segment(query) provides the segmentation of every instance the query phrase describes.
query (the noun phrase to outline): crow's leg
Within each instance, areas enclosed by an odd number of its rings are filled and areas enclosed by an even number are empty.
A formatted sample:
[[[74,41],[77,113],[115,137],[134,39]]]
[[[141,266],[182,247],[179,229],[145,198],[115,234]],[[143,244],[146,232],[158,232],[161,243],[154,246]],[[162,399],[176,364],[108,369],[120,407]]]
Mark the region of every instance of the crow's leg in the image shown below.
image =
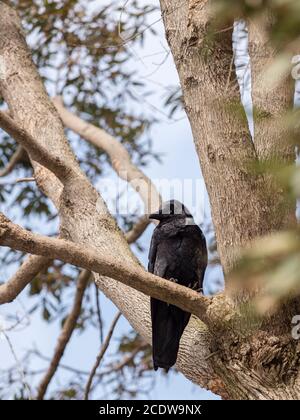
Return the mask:
[[[203,288],[201,287],[198,286],[200,285],[191,283],[187,286],[191,289],[197,292],[202,293],[203,293]]]
[[[168,279],[170,281],[176,284],[178,283],[178,279],[172,278],[172,277]],[[166,304],[169,306],[169,303]]]

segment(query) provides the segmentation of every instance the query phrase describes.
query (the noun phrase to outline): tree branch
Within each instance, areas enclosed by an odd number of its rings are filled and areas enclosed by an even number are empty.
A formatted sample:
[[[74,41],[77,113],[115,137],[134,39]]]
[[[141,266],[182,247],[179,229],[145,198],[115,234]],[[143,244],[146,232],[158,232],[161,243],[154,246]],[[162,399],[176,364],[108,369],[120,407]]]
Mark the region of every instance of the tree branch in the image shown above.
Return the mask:
[[[51,362],[47,371],[45,375],[38,386],[38,390],[36,398],[38,400],[42,400],[47,390],[49,384],[56,371],[60,361],[62,357],[66,347],[76,326],[77,321],[80,314],[85,290],[91,275],[90,271],[84,270],[80,274],[78,279],[76,292],[74,301],[73,306],[70,313],[67,318],[64,324],[57,343]]]
[[[49,267],[53,260],[42,256],[36,255],[32,255],[27,258],[19,268],[15,274],[5,283],[0,286],[0,305],[12,302],[23,290],[32,280],[36,276],[43,270]],[[130,244],[134,243],[144,231],[144,230],[148,225],[147,221],[148,219],[145,215],[134,225],[132,229],[125,234],[126,239],[129,245]]]
[[[7,303],[12,302],[31,281],[37,275],[44,269],[50,266],[53,260],[43,256],[31,255],[24,261],[16,273],[5,283],[0,286],[0,305]]]
[[[1,170],[0,171],[0,177],[4,177],[10,174],[16,165],[20,162],[23,157],[25,153],[23,147],[19,145],[16,150],[12,156],[10,160],[5,167]]]
[[[207,313],[211,299],[205,297],[183,286],[178,285],[147,272],[137,263],[128,262],[124,260],[123,264],[119,264],[114,257],[107,256],[100,253],[96,249],[86,245],[84,246],[62,239],[50,238],[30,232],[14,224],[0,212],[0,244],[21,251],[63,261],[86,269],[117,280],[147,295],[164,301],[196,315],[204,322],[208,322]]]
[[[121,312],[118,312],[113,320],[108,333],[101,349],[99,354],[96,359],[96,361],[92,369],[86,385],[84,396],[84,400],[88,400],[88,398],[93,379],[100,364],[107,350],[111,340],[113,333],[118,321],[122,314]]]
[[[109,366],[105,371],[99,374],[100,377],[107,375],[113,372],[117,372],[121,370],[127,366],[132,362],[139,352],[140,352],[150,346],[149,345],[149,344],[144,341],[142,341],[142,343],[137,347],[128,355],[123,358],[120,362],[114,365]]]
[[[61,97],[55,97],[53,102],[65,126],[77,133],[83,138],[98,148],[104,150],[108,155],[111,161],[112,165],[119,177],[130,183],[134,189],[138,192],[144,202],[146,214],[150,212],[155,211],[159,208],[161,198],[156,188],[149,178],[137,167],[132,162],[130,155],[124,146],[117,140],[102,129],[84,121],[80,118],[69,111],[65,108]]]
[[[150,223],[148,216],[142,216],[132,228],[132,229],[125,234],[125,237],[128,243],[130,244],[136,242],[144,232]]]
[[[71,174],[74,176],[75,172],[72,166],[67,164],[66,160],[57,156],[53,156],[44,146],[40,144],[24,129],[18,126],[16,122],[6,113],[0,110],[0,127],[4,130],[20,144],[34,160],[40,164],[53,172],[58,178],[61,182],[65,183],[67,179],[69,179]]]
[[[104,339],[103,334],[103,323],[101,310],[100,301],[99,302],[100,296],[100,291],[95,282],[94,286],[95,284],[96,304],[97,316],[99,329],[100,343],[102,344]]]

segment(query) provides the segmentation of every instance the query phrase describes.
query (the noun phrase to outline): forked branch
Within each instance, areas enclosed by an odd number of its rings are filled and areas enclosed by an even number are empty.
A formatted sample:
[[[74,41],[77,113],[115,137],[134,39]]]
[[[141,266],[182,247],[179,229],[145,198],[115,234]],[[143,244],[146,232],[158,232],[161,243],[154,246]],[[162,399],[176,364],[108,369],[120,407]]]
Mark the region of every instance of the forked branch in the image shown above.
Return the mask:
[[[207,313],[211,300],[187,288],[161,278],[147,272],[139,264],[125,261],[121,264],[114,258],[106,255],[102,255],[95,249],[86,245],[83,246],[63,239],[50,238],[30,232],[13,223],[2,214],[0,212],[0,245],[6,246],[21,251],[60,260],[65,262],[114,279],[147,295],[177,306],[197,316],[204,322],[208,322]]]

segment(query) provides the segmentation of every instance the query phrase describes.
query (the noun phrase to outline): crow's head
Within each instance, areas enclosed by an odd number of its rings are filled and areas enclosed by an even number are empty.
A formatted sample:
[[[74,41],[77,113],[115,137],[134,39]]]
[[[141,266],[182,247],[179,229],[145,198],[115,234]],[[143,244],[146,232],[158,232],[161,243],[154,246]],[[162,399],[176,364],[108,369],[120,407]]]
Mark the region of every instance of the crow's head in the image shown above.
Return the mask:
[[[161,208],[156,212],[149,215],[149,219],[155,219],[161,221],[168,220],[172,220],[175,218],[188,219],[193,220],[193,218],[191,214],[187,208],[180,202],[176,200],[172,200],[166,202],[162,204]]]

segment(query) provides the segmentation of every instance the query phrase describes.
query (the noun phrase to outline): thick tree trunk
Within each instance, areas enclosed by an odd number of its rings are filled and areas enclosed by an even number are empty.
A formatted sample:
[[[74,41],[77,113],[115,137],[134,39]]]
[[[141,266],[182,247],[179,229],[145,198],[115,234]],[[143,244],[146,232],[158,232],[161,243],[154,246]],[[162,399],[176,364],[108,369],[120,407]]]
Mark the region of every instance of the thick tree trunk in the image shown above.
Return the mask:
[[[183,1],[179,0],[161,0],[161,4],[167,37],[175,60],[182,86],[186,111],[190,121],[201,166],[209,195],[218,248],[223,268],[227,271],[232,267],[236,259],[235,250],[250,240],[267,232],[269,228],[266,216],[269,208],[262,195],[263,179],[251,173],[250,166],[256,159],[256,153],[251,138],[244,109],[241,104],[239,88],[234,66],[232,40],[232,26],[210,36],[209,29],[213,30],[210,11],[210,2],[206,0]]]
[[[294,220],[295,206],[281,206],[284,199],[282,191],[276,189],[276,196],[268,191],[272,184],[272,193],[275,187],[268,176],[256,175],[249,167],[263,158],[279,158],[280,148],[278,141],[285,142],[286,138],[282,125],[274,140],[269,129],[279,116],[284,114],[291,102],[291,90],[286,80],[278,87],[276,99],[270,97],[264,98],[258,87],[253,90],[254,106],[261,106],[271,113],[271,120],[257,128],[254,143],[252,142],[240,96],[234,65],[232,39],[233,21],[222,28],[214,29],[210,7],[210,0],[160,0],[167,37],[180,78],[186,111],[190,121],[199,158],[209,195],[218,248],[222,264],[226,272],[235,264],[237,249],[255,238],[286,226],[287,221]],[[230,398],[261,399],[300,399],[299,376],[299,351],[296,343],[291,337],[291,319],[299,310],[297,301],[280,314],[258,326],[252,332],[251,319],[249,314],[249,325],[241,325],[232,335],[214,328],[214,336],[210,347],[218,356],[212,356],[212,367],[222,380],[224,387]],[[291,162],[293,154],[293,145],[285,143],[283,155],[284,162]],[[253,70],[254,80],[265,64],[260,62],[257,53]],[[262,47],[251,29],[251,52],[256,41],[258,49]],[[268,44],[268,55],[273,57],[274,53]]]
[[[279,58],[277,52],[270,40],[268,34],[268,30],[272,24],[272,16],[267,16],[249,20],[248,24],[249,34],[249,54],[251,62],[252,98],[254,110],[254,118],[255,128],[254,139],[255,147],[259,159],[276,159],[284,162],[288,164],[295,161],[295,152],[294,145],[288,141],[291,136],[290,128],[284,124],[282,119],[293,109],[294,89],[294,84],[291,74],[291,64],[292,54],[290,54],[290,65],[287,69],[284,65],[282,70],[277,66],[282,63],[275,61]]]
[[[295,161],[295,145],[293,141],[293,134],[287,118],[293,107],[295,84],[291,76],[291,67],[283,67],[283,71],[276,72],[281,61],[278,62],[278,55],[268,36],[268,30],[272,22],[272,16],[268,15],[248,21],[249,33],[249,51],[251,66],[252,92],[252,98],[254,113],[254,123],[255,127],[254,142],[258,158],[273,170],[280,170],[282,165],[292,165]],[[295,208],[296,202],[282,192],[282,188],[274,182],[274,177],[266,176],[266,191],[272,212],[270,220],[274,229],[288,228],[296,222]],[[292,54],[290,55],[288,64],[291,64]]]
[[[270,194],[266,176],[256,175],[253,166],[263,155],[263,151],[272,149],[273,140],[266,129],[259,128],[256,132],[257,141],[253,144],[248,127],[246,116],[241,103],[238,83],[234,66],[232,40],[233,22],[229,23],[223,28],[214,29],[210,8],[210,0],[161,0],[161,4],[167,38],[171,48],[180,77],[186,111],[190,121],[201,166],[209,195],[218,248],[223,268],[227,271],[233,266],[236,259],[235,251],[253,239],[280,227],[282,218],[281,204],[283,200],[274,200],[274,195]],[[276,120],[279,110],[287,109],[287,104],[291,102],[291,92],[286,83],[277,90],[282,95],[270,104],[268,110],[273,106],[272,121]],[[290,161],[293,154],[292,145],[287,145],[285,152],[285,159]],[[257,67],[259,58],[254,63],[254,75],[258,73]],[[258,90],[254,89],[255,106],[258,98]],[[263,105],[271,103],[269,95]],[[282,135],[282,128],[274,142]]]

